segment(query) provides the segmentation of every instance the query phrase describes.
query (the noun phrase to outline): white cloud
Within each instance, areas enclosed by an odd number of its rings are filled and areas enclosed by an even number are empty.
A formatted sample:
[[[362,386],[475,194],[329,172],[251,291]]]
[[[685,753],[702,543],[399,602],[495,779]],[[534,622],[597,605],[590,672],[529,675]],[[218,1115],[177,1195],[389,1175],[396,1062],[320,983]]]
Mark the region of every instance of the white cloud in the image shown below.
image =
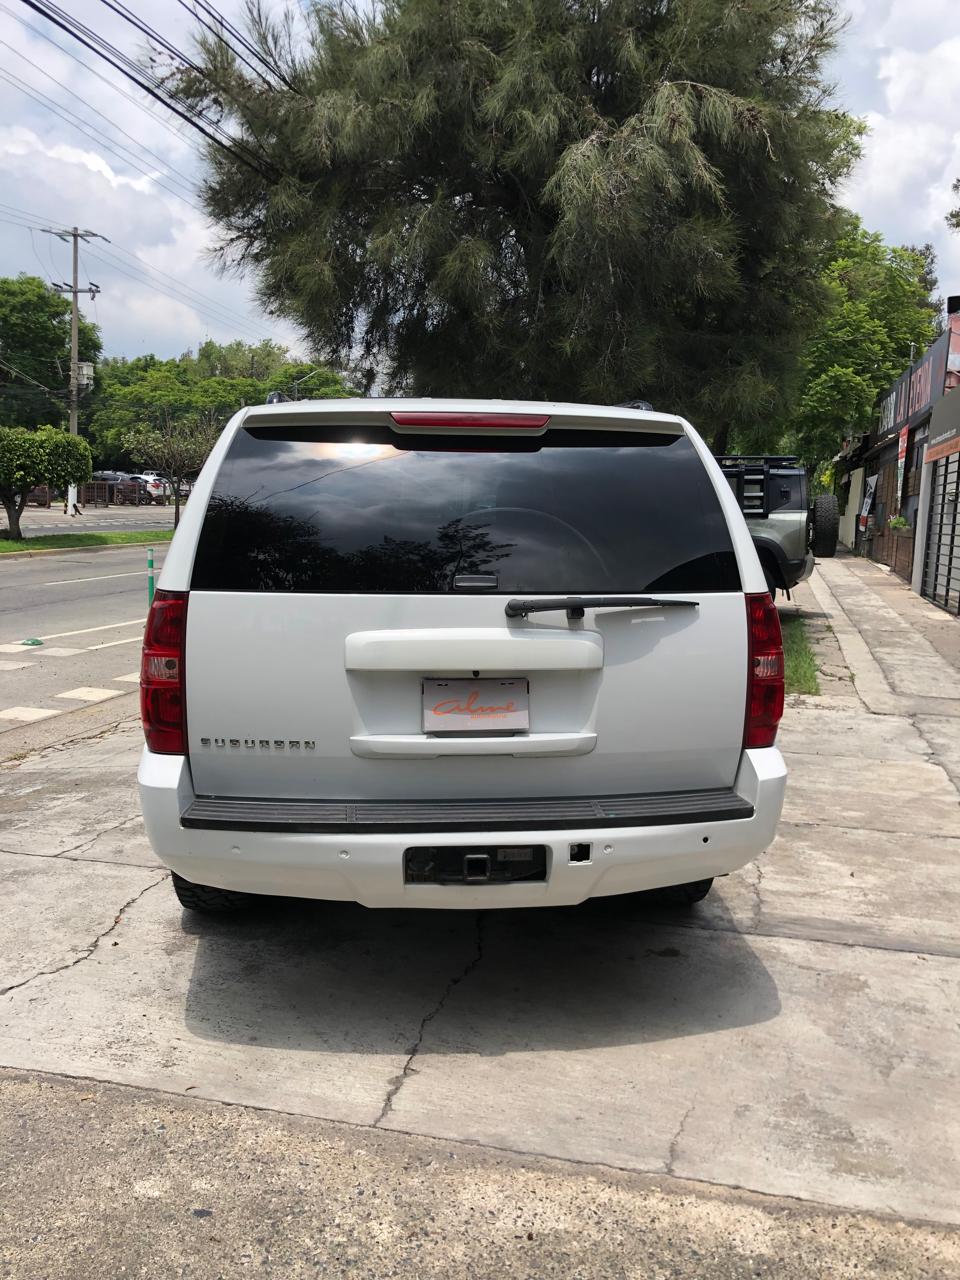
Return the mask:
[[[868,229],[880,231],[888,241],[899,243],[933,243],[938,253],[941,288],[944,293],[960,293],[960,236],[949,232],[943,217],[952,205],[950,186],[960,172],[960,35],[956,0],[858,0],[832,70],[838,83],[837,98],[846,109],[865,118],[870,130],[863,144],[863,157],[846,185],[842,200],[862,217]]]
[[[13,48],[3,51],[2,68],[58,107],[60,116],[13,84],[0,83],[0,275],[42,274],[61,281],[69,273],[69,249],[57,240],[13,223],[25,221],[10,209],[28,212],[31,221],[91,227],[110,240],[110,246],[95,241],[81,250],[81,281],[96,280],[103,290],[94,305],[82,299],[84,313],[101,324],[106,354],[176,354],[210,336],[220,340],[268,336],[303,351],[297,332],[289,325],[271,321],[252,300],[250,283],[217,276],[207,255],[216,233],[200,210],[194,187],[202,169],[195,132],[146,98],[140,104],[137,89],[41,18],[24,8],[21,22],[0,11],[0,38]],[[130,54],[139,53],[137,33],[95,0],[75,0],[70,11]],[[133,8],[185,49],[189,47],[191,19],[179,6],[164,6],[161,16],[144,0],[133,0]],[[235,20],[241,16],[241,0],[220,5]],[[49,36],[89,65],[89,71],[39,33]],[[88,122],[88,133],[72,127],[68,118],[75,116]],[[143,278],[148,266],[167,275]],[[132,138],[156,154],[151,157],[135,147]],[[125,148],[137,163],[124,158]]]

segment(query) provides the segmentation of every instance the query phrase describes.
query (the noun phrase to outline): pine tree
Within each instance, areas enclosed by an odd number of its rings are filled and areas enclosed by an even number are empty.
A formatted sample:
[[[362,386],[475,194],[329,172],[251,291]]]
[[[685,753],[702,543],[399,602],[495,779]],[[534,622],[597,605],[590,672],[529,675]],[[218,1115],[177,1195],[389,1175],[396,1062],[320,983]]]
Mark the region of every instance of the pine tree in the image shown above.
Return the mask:
[[[311,41],[251,7],[250,38],[278,74],[260,76],[212,37],[202,41],[202,75],[182,77],[177,90],[216,106],[257,163],[210,149],[203,198],[219,229],[223,265],[254,271],[264,304],[302,326],[317,351],[330,362],[359,364],[367,385],[416,393],[616,401],[639,398],[688,415],[722,447],[732,426],[760,427],[781,412],[802,342],[822,303],[819,269],[834,232],[836,187],[856,155],[859,126],[829,105],[821,68],[838,31],[834,0],[383,0],[371,10],[323,0],[310,12]]]

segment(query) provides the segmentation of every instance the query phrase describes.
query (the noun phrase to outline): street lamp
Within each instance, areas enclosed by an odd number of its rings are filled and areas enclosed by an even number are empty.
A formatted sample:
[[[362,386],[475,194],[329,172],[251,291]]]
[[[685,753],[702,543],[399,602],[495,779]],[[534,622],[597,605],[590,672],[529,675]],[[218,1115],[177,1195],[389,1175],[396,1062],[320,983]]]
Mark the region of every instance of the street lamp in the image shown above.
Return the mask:
[[[299,391],[300,385],[311,378],[317,376],[323,369],[314,369],[309,373],[293,381],[293,394],[292,399],[296,401],[300,399]]]

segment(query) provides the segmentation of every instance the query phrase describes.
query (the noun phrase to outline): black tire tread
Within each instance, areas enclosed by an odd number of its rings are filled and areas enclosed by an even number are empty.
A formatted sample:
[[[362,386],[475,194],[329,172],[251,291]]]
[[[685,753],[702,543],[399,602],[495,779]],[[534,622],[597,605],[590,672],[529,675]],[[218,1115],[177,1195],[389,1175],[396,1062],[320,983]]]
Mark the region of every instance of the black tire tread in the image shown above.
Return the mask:
[[[811,548],[815,557],[830,558],[836,553],[839,531],[839,505],[836,496],[832,494],[820,494],[815,497],[812,510],[812,531]]]
[[[682,906],[690,906],[704,899],[710,891],[713,884],[713,877],[707,879],[671,886],[661,891],[665,899],[673,905]]]
[[[183,908],[205,914],[229,914],[248,908],[254,900],[254,895],[190,882],[174,872],[172,876],[174,891]]]

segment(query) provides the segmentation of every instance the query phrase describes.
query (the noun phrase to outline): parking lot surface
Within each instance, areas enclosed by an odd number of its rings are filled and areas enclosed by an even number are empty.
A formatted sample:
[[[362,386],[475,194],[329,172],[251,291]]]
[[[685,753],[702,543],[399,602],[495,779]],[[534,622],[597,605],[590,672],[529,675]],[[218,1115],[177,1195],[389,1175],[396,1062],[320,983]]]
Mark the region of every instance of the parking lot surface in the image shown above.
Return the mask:
[[[960,810],[955,782],[960,680],[946,655],[913,627],[911,642],[931,681],[885,657],[903,617],[868,569],[836,560],[802,594],[827,672],[821,697],[791,700],[779,739],[792,771],[780,836],[762,860],[719,882],[706,902],[681,915],[653,897],[602,900],[554,911],[374,912],[350,904],[271,902],[239,919],[183,917],[141,830],[133,775],[141,738],[135,721],[9,762],[0,773],[0,1060],[5,1130],[23,1120],[4,1171],[26,1206],[53,1112],[65,1116],[63,1169],[87,1143],[87,1192],[69,1175],[67,1202],[112,1180],[165,1231],[182,1214],[186,1239],[222,1228],[226,1247],[306,1268],[280,1221],[314,1233],[330,1159],[339,1170],[323,1219],[342,1223],[347,1258],[361,1187],[381,1198],[364,1230],[385,1252],[356,1259],[357,1274],[409,1274],[411,1232],[476,1221],[520,1275],[957,1275],[960,1214]],[[273,1190],[261,1243],[245,1238],[241,1206],[264,1214],[265,1176]],[[604,1263],[601,1219],[622,1243],[616,1265]],[[74,1224],[71,1248],[98,1249],[94,1233]],[[461,1257],[463,1274],[487,1274],[483,1253]],[[128,1168],[136,1150],[144,1166],[142,1188]],[[448,1172],[454,1159],[460,1177],[452,1200]],[[310,1202],[291,1200],[297,1175]],[[524,1260],[530,1231],[542,1248]]]

